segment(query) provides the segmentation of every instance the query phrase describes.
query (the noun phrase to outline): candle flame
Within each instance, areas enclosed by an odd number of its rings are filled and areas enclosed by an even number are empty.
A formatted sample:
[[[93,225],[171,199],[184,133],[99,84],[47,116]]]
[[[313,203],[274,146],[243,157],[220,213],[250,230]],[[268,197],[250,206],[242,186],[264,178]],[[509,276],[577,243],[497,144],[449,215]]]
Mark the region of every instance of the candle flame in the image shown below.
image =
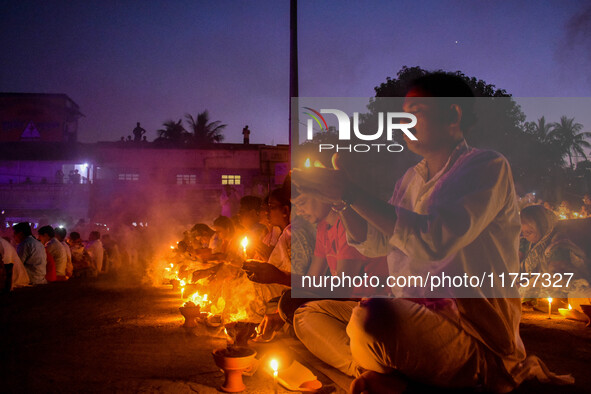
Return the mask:
[[[272,359],[270,362],[270,365],[274,372],[277,372],[279,367],[278,362],[276,359]]]
[[[245,236],[241,242],[242,248],[243,248],[244,258],[247,258],[247,252],[248,238]]]
[[[572,308],[571,304],[568,304],[568,309],[571,310],[572,310]]]
[[[552,303],[553,302],[553,298],[549,298],[547,299],[549,303]]]
[[[169,246],[171,247],[169,248],[174,249],[174,246],[172,245]]]
[[[200,292],[196,292],[189,297],[194,304],[199,305],[204,307],[207,306],[207,301],[208,303],[207,296],[208,298],[207,294],[206,294],[202,296],[198,293]]]
[[[304,167],[306,168],[310,168],[311,166],[311,161],[309,157],[307,158],[306,159],[304,163]]]

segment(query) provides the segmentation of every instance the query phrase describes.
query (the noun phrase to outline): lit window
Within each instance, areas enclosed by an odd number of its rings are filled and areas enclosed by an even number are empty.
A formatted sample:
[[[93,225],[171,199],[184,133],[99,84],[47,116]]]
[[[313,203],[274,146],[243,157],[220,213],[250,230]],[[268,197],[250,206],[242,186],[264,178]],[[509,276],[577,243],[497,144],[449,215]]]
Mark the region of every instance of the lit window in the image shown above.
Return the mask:
[[[196,184],[196,175],[192,174],[177,174],[176,177],[176,182],[178,185],[187,184]]]
[[[121,181],[138,181],[139,179],[139,174],[135,173],[120,173],[118,176],[118,180]]]
[[[239,175],[222,175],[222,182],[221,180],[222,185],[240,185],[241,183],[241,176]]]

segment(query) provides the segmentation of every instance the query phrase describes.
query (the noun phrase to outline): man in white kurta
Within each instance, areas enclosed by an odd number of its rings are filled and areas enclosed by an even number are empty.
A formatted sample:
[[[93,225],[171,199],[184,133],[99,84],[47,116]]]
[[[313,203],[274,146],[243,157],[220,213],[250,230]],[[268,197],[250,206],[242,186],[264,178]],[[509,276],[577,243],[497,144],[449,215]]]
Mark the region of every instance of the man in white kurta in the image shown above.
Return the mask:
[[[340,208],[342,218],[347,228],[349,242],[369,257],[387,254],[391,275],[453,275],[518,272],[518,241],[520,223],[510,167],[505,158],[495,152],[469,148],[464,141],[462,117],[467,111],[466,107],[452,101],[442,105],[428,96],[447,96],[439,92],[418,88],[410,90],[403,107],[405,111],[416,115],[415,141],[405,137],[409,149],[425,158],[398,182],[388,204],[351,185],[338,171],[329,174],[327,170],[294,171],[294,180],[302,189],[332,201],[343,201],[347,209]],[[353,383],[352,392],[378,392],[389,384],[390,372],[397,371],[412,380],[443,387],[480,387],[499,392],[510,391],[524,380],[535,376],[544,381],[561,380],[547,371],[536,357],[527,357],[519,334],[520,304],[516,288],[483,286],[460,289],[449,287],[431,293],[424,288],[393,288],[397,296],[414,298],[367,299],[357,303],[328,300],[309,303],[296,312],[294,327],[297,335],[312,352],[325,361],[341,359],[336,366],[349,375],[358,376],[360,371],[367,370]],[[452,77],[439,75],[427,82],[448,87]],[[450,84],[463,88],[457,79]]]
[[[92,231],[90,234],[88,243],[86,244],[85,249],[88,253],[90,255],[93,266],[95,268],[97,275],[101,272],[103,263],[104,251],[103,245],[100,239],[100,233],[97,231]]]
[[[29,277],[25,268],[22,262],[19,257],[15,248],[11,243],[0,237],[0,256],[4,265],[12,265],[12,276],[11,289],[14,289],[16,287],[26,286],[30,283]]]

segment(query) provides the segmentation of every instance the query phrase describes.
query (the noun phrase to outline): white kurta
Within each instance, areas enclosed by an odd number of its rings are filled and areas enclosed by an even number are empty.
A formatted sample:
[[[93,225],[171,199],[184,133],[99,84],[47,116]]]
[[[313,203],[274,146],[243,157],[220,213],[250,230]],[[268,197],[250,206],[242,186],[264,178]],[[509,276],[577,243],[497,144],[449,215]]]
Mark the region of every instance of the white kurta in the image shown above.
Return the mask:
[[[388,238],[370,225],[366,241],[360,244],[351,243],[367,256],[387,254],[391,275],[436,275],[444,272],[449,275],[513,272],[519,272],[518,243],[520,228],[519,211],[510,167],[506,159],[496,152],[470,148],[463,141],[454,151],[443,169],[428,181],[425,160],[409,170],[397,184],[390,202],[396,207],[397,221],[393,234]],[[446,316],[499,357],[517,384],[535,375],[542,380],[548,377],[538,373],[540,364],[531,358],[525,363],[526,355],[519,333],[519,325],[521,312],[519,295],[516,288],[496,286],[492,288],[484,286],[466,289],[442,289],[434,293],[424,289],[393,289],[401,297],[448,297],[454,299],[456,308],[445,308]]]
[[[26,270],[13,245],[4,239],[0,237],[0,254],[5,265],[6,264],[13,264],[12,279],[12,283],[11,288],[19,287],[28,285],[30,281]]]
[[[89,241],[85,248],[90,256],[94,267],[96,270],[97,274],[101,272],[102,268],[104,252],[104,248],[99,238],[98,240]]]

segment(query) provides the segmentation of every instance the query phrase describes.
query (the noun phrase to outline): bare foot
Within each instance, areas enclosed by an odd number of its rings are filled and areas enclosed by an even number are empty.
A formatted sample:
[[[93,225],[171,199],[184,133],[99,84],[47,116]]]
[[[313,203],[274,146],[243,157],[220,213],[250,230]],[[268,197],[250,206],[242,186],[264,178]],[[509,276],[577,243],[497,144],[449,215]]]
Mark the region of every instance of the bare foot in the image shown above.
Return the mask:
[[[398,374],[395,373],[391,374],[383,374],[372,371],[366,371],[352,382],[350,389],[351,394],[361,394],[365,393],[372,394],[380,394],[389,393],[394,394],[399,393],[403,393],[408,386],[408,382]]]

